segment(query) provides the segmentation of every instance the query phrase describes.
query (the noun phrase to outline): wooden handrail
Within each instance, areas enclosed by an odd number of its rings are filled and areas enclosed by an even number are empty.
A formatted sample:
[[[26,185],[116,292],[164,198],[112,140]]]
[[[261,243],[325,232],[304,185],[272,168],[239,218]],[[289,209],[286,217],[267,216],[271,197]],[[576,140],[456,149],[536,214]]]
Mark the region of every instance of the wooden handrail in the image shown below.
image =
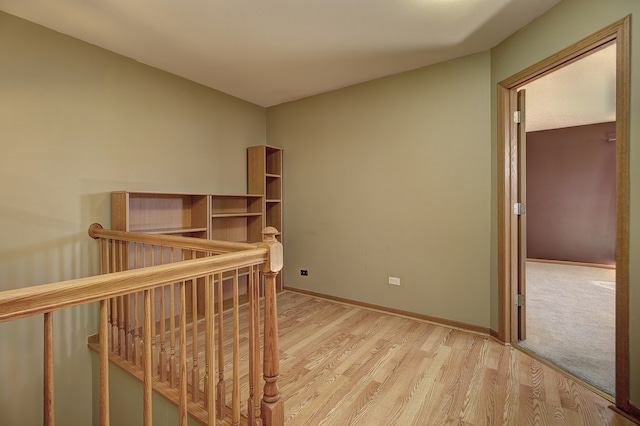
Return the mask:
[[[100,301],[99,351],[100,356],[100,425],[109,426],[109,355],[121,357],[143,371],[144,395],[144,425],[152,425],[151,395],[153,382],[166,383],[173,389],[178,382],[180,426],[187,425],[187,405],[199,403],[199,366],[204,361],[205,383],[203,407],[208,411],[207,423],[214,424],[216,418],[224,418],[224,366],[222,332],[222,284],[224,273],[233,272],[233,375],[232,422],[237,425],[240,421],[238,284],[239,270],[248,270],[250,362],[248,419],[250,425],[277,426],[284,424],[283,404],[278,389],[279,364],[275,278],[282,267],[282,245],[274,238],[278,231],[269,227],[263,230],[264,242],[257,244],[232,243],[199,239],[105,230],[97,223],[89,228],[89,236],[100,240],[100,267],[101,275],[0,292],[0,323],[43,313],[45,322],[44,408],[44,424],[54,426],[53,381],[53,313],[57,310]],[[191,400],[187,401],[187,286],[190,292],[190,344],[197,348],[199,296],[195,292],[204,284],[206,348],[203,360],[195,351],[191,358]],[[264,276],[265,308],[264,315],[263,398],[259,401],[259,357],[260,349],[258,286]],[[214,279],[217,279],[218,303],[218,349],[214,340]],[[165,310],[169,311],[169,357],[166,353]],[[176,345],[174,332],[179,330],[178,359],[174,357]],[[139,296],[142,296],[143,311],[140,325],[138,313]],[[160,309],[154,318],[157,306],[153,306],[158,290]],[[218,380],[216,384],[215,349],[218,353]],[[174,300],[174,285],[179,289],[179,299]],[[165,288],[169,293],[169,307],[164,298]],[[174,311],[177,300],[180,312],[177,316]]]
[[[104,238],[121,241],[142,243],[154,245],[160,245],[169,246],[177,248],[207,252],[218,254],[254,249],[260,243],[249,243],[235,242],[176,236],[170,235],[150,234],[133,232],[106,230],[99,224],[95,223],[90,226],[88,233],[93,239]]]
[[[262,247],[258,248],[254,247],[249,250],[161,265],[83,278],[0,292],[0,322],[17,319],[102,300],[149,289],[171,282],[191,279],[219,271],[246,267],[268,261],[268,250]]]

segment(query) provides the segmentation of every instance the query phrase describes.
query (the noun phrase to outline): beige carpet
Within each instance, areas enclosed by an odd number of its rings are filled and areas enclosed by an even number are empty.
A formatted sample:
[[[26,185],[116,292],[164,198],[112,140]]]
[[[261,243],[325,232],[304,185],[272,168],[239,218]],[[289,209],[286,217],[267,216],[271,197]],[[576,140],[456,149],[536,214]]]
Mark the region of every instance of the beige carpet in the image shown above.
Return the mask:
[[[611,395],[615,393],[615,270],[611,269],[532,262],[527,262],[526,278],[527,282],[527,339],[518,343],[524,348],[540,356],[597,388]]]

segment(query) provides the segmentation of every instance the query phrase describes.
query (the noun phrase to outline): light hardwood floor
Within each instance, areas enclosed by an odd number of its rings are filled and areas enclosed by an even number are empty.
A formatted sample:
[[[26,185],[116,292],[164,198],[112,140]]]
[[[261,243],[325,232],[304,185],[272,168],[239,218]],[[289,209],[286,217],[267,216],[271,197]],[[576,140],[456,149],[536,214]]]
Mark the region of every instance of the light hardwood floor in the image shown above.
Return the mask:
[[[568,378],[514,348],[501,345],[488,337],[389,314],[288,291],[278,294],[281,371],[279,383],[285,406],[285,424],[289,426],[300,425],[496,425],[556,424],[579,425],[633,425],[629,421],[608,408],[609,402]]]

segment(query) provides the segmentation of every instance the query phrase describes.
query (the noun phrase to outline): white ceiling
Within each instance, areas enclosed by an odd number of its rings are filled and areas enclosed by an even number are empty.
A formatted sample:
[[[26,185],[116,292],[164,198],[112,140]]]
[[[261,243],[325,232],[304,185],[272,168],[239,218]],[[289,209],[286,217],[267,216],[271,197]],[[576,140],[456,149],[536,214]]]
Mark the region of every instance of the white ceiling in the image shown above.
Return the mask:
[[[532,131],[542,130],[616,121],[616,45],[613,44],[530,83],[523,87],[526,91],[526,131]]]
[[[490,49],[552,7],[561,0],[0,0],[0,10],[240,98],[265,107]]]

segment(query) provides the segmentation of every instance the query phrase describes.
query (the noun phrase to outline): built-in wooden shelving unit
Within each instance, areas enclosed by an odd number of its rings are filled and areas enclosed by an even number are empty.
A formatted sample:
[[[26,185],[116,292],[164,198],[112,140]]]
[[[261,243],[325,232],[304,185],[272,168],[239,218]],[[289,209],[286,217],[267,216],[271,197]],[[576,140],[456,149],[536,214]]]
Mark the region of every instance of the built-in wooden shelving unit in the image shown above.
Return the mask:
[[[209,238],[209,198],[207,194],[162,193],[150,192],[116,191],[111,193],[112,207],[111,205],[112,223],[111,228],[115,230],[161,234],[168,234],[194,237],[199,238]]]
[[[120,191],[111,192],[112,230],[186,236],[227,241],[257,243],[262,241],[262,229],[267,226],[275,227],[279,232],[277,238],[282,240],[282,149],[277,147],[263,145],[247,148],[247,194],[238,195],[222,194],[202,194]],[[278,288],[282,289],[282,273],[277,276]]]
[[[264,217],[263,226],[271,226],[276,228],[279,232],[277,238],[282,241],[283,222],[282,217],[282,202],[283,194],[282,190],[283,152],[282,148],[265,145],[261,145],[248,148],[247,153],[247,192],[250,194],[264,195]],[[277,288],[282,290],[282,272],[277,277]]]
[[[248,148],[247,161],[247,170],[248,174],[247,179],[247,192],[250,194],[264,195],[264,226],[272,226],[282,232],[282,148],[265,145]]]
[[[262,241],[263,207],[263,196],[259,195],[211,195],[211,226],[210,239],[239,242],[258,242]]]

